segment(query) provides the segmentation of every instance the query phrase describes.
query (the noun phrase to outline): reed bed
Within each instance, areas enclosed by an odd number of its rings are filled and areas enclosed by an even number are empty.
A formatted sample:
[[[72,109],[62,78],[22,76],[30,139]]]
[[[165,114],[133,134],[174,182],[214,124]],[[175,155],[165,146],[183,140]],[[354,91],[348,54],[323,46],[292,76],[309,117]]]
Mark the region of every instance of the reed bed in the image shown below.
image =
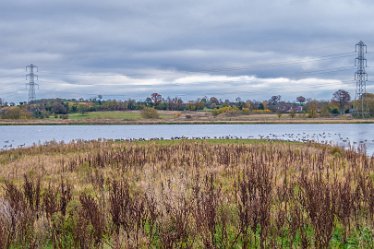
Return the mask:
[[[259,142],[240,140],[233,142],[215,140],[199,141],[182,141],[116,142],[112,141],[88,142],[79,141],[68,144],[53,143],[49,145],[0,152],[0,248],[317,248],[374,248],[374,160],[361,152],[323,145],[275,142]]]

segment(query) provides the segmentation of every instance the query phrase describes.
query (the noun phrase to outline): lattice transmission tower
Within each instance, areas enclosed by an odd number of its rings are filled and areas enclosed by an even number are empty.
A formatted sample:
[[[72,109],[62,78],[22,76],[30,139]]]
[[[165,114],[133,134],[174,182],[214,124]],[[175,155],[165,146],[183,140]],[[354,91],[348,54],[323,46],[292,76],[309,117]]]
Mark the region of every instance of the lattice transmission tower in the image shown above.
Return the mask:
[[[34,74],[34,70],[35,68],[37,72],[38,71],[38,67],[35,65],[31,64],[27,66],[26,67],[26,71],[30,71],[29,72],[26,76],[26,80],[29,79],[29,81],[26,85],[28,86],[28,103],[30,103],[36,100],[35,90],[35,86],[40,86],[36,83],[35,82],[35,76],[37,80],[38,79],[38,75]]]
[[[367,94],[366,89],[366,83],[368,80],[368,74],[367,74],[365,69],[367,66],[367,60],[365,56],[367,52],[367,45],[362,41],[361,41],[355,45],[355,51],[359,53],[355,60],[355,64],[357,67],[357,69],[355,73],[356,87],[354,107],[354,112],[357,117],[360,117],[365,118],[368,114],[367,104],[365,99]]]

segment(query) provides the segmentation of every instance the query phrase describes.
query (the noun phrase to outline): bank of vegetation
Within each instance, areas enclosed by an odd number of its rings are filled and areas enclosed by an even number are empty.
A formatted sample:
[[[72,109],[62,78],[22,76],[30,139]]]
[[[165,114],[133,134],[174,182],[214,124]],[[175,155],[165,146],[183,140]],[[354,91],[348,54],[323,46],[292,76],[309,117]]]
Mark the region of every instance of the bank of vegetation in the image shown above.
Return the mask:
[[[334,93],[330,101],[309,99],[302,96],[297,97],[294,101],[285,101],[278,95],[272,96],[267,100],[243,100],[238,97],[233,101],[228,99],[224,100],[213,97],[205,97],[189,101],[185,101],[178,97],[172,98],[169,97],[165,98],[160,94],[154,93],[149,97],[144,100],[137,100],[131,99],[125,100],[105,99],[101,96],[90,99],[43,99],[34,101],[31,103],[6,103],[0,99],[0,119],[48,119],[66,120],[89,119],[96,116],[99,117],[104,113],[112,112],[117,113],[130,113],[129,115],[112,115],[108,114],[104,115],[110,119],[120,119],[124,116],[123,120],[133,112],[139,111],[145,113],[138,118],[147,119],[156,119],[163,118],[156,112],[171,112],[190,113],[203,112],[207,115],[218,119],[226,117],[248,116],[274,114],[280,119],[284,117],[291,119],[303,118],[304,119],[327,118],[340,117],[344,119],[349,118],[354,114],[355,101],[352,101],[348,92],[343,90],[339,90]],[[374,94],[365,94],[365,99],[367,107],[366,113],[366,117],[374,117]],[[195,116],[190,114],[185,114],[190,116]],[[153,114],[149,115],[152,110]]]
[[[249,140],[176,140],[172,141],[94,142],[77,142],[65,145],[52,143],[48,145],[0,152],[0,248],[207,248],[373,248],[374,216],[374,160],[359,152],[321,145]]]

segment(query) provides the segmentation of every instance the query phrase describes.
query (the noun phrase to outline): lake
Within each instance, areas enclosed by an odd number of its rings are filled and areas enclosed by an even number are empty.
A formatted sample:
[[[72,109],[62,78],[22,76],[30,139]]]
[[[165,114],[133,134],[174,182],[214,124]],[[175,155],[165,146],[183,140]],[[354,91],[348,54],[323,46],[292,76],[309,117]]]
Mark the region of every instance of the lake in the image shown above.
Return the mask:
[[[374,154],[374,124],[237,124],[233,125],[227,124],[213,124],[211,125],[36,125],[14,126],[0,126],[0,149],[6,149],[26,146],[30,146],[34,144],[43,144],[50,141],[61,141],[68,142],[79,139],[87,140],[100,139],[115,139],[162,138],[166,139],[176,137],[208,137],[212,138],[217,137],[258,138],[290,140],[295,141],[314,141],[322,143],[331,143],[346,147],[350,145],[355,146],[362,145],[366,146],[368,155]]]

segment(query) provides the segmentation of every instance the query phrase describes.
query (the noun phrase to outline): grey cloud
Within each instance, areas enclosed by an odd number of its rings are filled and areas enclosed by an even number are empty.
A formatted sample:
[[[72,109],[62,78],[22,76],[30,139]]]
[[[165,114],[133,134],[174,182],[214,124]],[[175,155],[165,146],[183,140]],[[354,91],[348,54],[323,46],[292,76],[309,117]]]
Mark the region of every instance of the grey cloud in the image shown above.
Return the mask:
[[[0,85],[0,97],[13,101],[26,100],[24,73],[23,69],[26,64],[33,63],[40,66],[40,89],[37,96],[46,98],[58,96],[71,97],[77,90],[83,97],[91,93],[110,92],[120,92],[134,97],[147,95],[152,91],[164,92],[168,95],[183,93],[192,98],[201,96],[204,91],[214,91],[224,97],[240,94],[246,82],[219,84],[212,88],[197,80],[192,87],[179,88],[173,85],[175,79],[190,75],[200,76],[201,70],[210,75],[243,76],[255,76],[259,79],[270,79],[287,78],[290,85],[283,85],[279,88],[276,83],[266,85],[269,89],[251,89],[258,98],[265,97],[274,89],[293,99],[298,94],[310,94],[317,98],[329,98],[337,85],[319,86],[309,91],[310,86],[299,80],[297,89],[292,84],[293,80],[308,78],[335,80],[342,82],[353,81],[353,62],[354,54],[327,60],[311,61],[327,55],[353,52],[356,41],[363,39],[371,49],[374,43],[371,33],[374,23],[371,18],[374,8],[371,0],[274,0],[265,2],[260,0],[222,0],[184,1],[166,0],[86,1],[64,0],[51,1],[43,0],[5,0],[0,2]],[[114,84],[118,89],[105,87],[99,73],[127,75],[137,82],[154,82],[154,78],[162,82],[170,82],[169,86],[156,84],[147,87],[133,86],[129,90],[124,81],[121,91],[121,82]],[[80,86],[88,82],[78,74],[92,74],[89,88]],[[317,74],[307,72],[322,70],[332,71],[339,68],[348,68],[347,70]],[[369,65],[374,56],[368,53]],[[295,63],[286,63],[290,61],[310,61]],[[374,73],[369,66],[368,73]]]

